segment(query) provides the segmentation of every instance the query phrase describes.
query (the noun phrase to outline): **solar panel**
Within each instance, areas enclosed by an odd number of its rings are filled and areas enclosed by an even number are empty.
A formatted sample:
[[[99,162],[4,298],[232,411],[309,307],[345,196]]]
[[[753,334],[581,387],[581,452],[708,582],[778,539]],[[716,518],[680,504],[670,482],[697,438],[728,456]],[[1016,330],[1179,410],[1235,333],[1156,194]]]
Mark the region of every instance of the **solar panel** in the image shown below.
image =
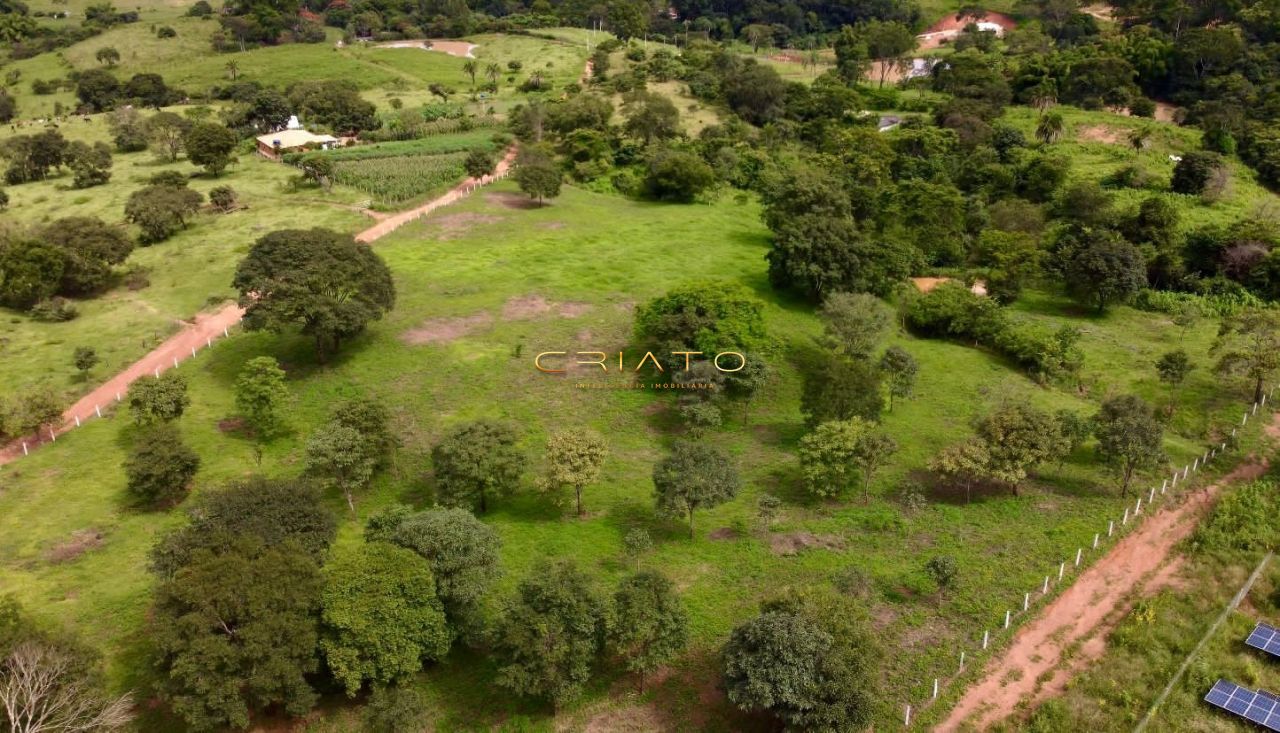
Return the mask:
[[[1246,644],[1251,647],[1262,650],[1274,656],[1280,656],[1280,630],[1267,624],[1259,622],[1246,640]]]
[[[1280,732],[1280,702],[1275,695],[1262,691],[1254,692],[1220,678],[1204,698],[1206,702],[1261,725],[1270,730]]]

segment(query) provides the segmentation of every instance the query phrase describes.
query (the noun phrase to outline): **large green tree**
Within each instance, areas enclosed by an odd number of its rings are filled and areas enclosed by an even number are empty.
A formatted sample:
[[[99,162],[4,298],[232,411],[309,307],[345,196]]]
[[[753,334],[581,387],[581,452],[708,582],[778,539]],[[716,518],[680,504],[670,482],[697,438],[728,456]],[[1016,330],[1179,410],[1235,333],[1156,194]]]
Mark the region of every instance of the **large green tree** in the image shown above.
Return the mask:
[[[350,236],[323,229],[277,231],[260,238],[237,268],[233,281],[246,312],[244,323],[248,330],[270,330],[281,332],[294,326],[314,338],[317,351],[322,358],[339,349],[343,341],[360,334],[370,322],[380,318],[395,305],[395,290],[390,271],[383,260],[367,246],[355,242]]]
[[[1100,457],[1118,470],[1122,478],[1122,495],[1126,497],[1135,471],[1155,469],[1164,460],[1163,443],[1163,426],[1152,407],[1140,398],[1132,395],[1123,395],[1107,399],[1093,420],[1094,434],[1098,441],[1097,450]]]
[[[854,358],[866,358],[874,351],[892,323],[891,313],[884,303],[874,296],[864,293],[849,293],[842,292],[829,295],[824,301],[819,311],[819,317],[823,325],[825,338],[829,345]]]
[[[132,384],[128,392],[128,405],[135,422],[140,425],[156,422],[166,422],[178,419],[190,404],[186,378],[170,370],[158,377],[143,377]]]
[[[439,501],[445,505],[470,508],[477,507],[481,513],[487,511],[491,499],[508,495],[517,488],[525,466],[525,457],[517,445],[518,435],[510,425],[492,420],[480,420],[455,427],[431,451]]]
[[[518,695],[548,700],[557,707],[577,697],[591,676],[591,671],[601,649],[605,627],[605,605],[591,587],[588,578],[570,562],[562,561],[552,564],[540,564],[519,586],[516,597],[493,633],[493,648],[499,664],[496,681],[498,685]]]
[[[575,493],[576,512],[579,517],[583,516],[582,490],[599,479],[602,465],[608,454],[608,445],[599,434],[588,430],[566,430],[554,434],[548,439],[546,459],[546,472],[540,483],[544,491],[557,492],[567,488]]]
[[[761,346],[766,337],[762,302],[741,285],[728,281],[700,281],[676,288],[637,307],[634,318],[634,330],[639,340],[667,351],[694,350],[701,352],[705,360],[724,350],[745,351]]]
[[[878,420],[883,406],[883,398],[880,372],[875,365],[866,361],[853,359],[841,354],[824,353],[817,356],[816,362],[804,372],[800,407],[807,424],[811,428],[829,420],[846,420],[856,417],[871,421]]]
[[[436,592],[455,631],[465,633],[477,628],[480,620],[479,611],[481,601],[501,574],[499,561],[500,539],[496,532],[465,509],[451,508],[436,508],[401,518],[387,534],[389,541],[417,552],[429,562],[436,581]]]
[[[185,496],[191,481],[200,466],[200,457],[184,443],[176,428],[169,424],[163,423],[149,428],[138,436],[125,461],[126,489],[135,501],[145,506],[161,506],[175,503]]]
[[[217,177],[235,160],[233,153],[238,143],[235,134],[223,125],[211,122],[198,122],[193,125],[184,138],[183,145],[189,159],[192,163],[201,167],[212,176]]]
[[[670,454],[655,465],[653,475],[657,508],[662,512],[674,516],[688,516],[690,538],[694,538],[694,514],[697,509],[714,507],[733,498],[741,489],[741,479],[729,456],[716,448],[700,443],[683,441],[675,444]]]
[[[1035,467],[1054,458],[1061,447],[1060,434],[1053,416],[1024,403],[1007,403],[978,420],[976,427],[979,438],[984,441],[988,457],[987,466],[988,478],[1008,484],[1016,496],[1020,486]]]
[[[307,678],[318,671],[319,612],[323,581],[317,562],[295,539],[269,545],[256,536],[229,536],[214,546],[195,550],[181,567],[157,587],[149,634],[160,673],[156,683],[160,695],[193,731],[212,731],[227,727],[248,728],[254,711],[278,705],[291,716],[300,716],[312,708],[318,697]]]
[[[1280,365],[1280,311],[1268,308],[1255,307],[1244,309],[1223,319],[1211,353],[1217,356],[1216,370],[1220,375],[1245,376],[1253,385],[1253,403],[1262,400],[1266,380],[1274,376]]]
[[[200,494],[188,506],[189,522],[162,536],[150,553],[151,569],[162,578],[169,577],[190,563],[193,556],[203,550],[217,550],[234,537],[244,535],[258,538],[265,546],[274,547],[291,540],[297,542],[317,564],[323,559],[336,533],[336,518],[322,503],[320,493],[314,485],[302,479],[270,479],[252,476]]]
[[[653,571],[642,571],[623,579],[613,599],[607,636],[610,649],[623,660],[628,671],[638,674],[642,690],[646,675],[675,659],[686,647],[689,637],[689,624],[688,615],[671,581],[660,573]]]
[[[251,359],[244,364],[235,382],[235,398],[237,407],[249,426],[258,437],[268,439],[277,433],[281,426],[280,411],[289,395],[285,382],[286,376],[275,357],[263,356]]]
[[[408,677],[419,670],[426,661],[440,660],[448,651],[451,639],[428,561],[410,550],[383,543],[371,543],[355,551],[340,554],[324,566],[325,586],[321,596],[323,630],[320,645],[329,668],[349,696],[354,697],[366,682],[388,683]]]

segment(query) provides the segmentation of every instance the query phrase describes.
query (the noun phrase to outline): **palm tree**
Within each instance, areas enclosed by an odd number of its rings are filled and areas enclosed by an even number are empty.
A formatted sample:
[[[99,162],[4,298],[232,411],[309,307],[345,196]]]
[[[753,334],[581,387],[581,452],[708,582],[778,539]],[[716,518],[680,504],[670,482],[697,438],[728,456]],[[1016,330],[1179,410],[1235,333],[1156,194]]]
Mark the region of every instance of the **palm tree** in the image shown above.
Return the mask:
[[[476,77],[480,70],[478,62],[474,60],[468,60],[463,64],[462,69],[470,78],[472,89],[474,89]]]
[[[230,76],[232,81],[236,81],[239,69],[238,63],[234,60],[231,60],[226,63],[224,68],[226,69]]]
[[[1037,125],[1035,133],[1036,137],[1045,145],[1051,144],[1061,138],[1065,129],[1065,125],[1063,117],[1059,112],[1049,112],[1041,117]]]
[[[1152,130],[1148,127],[1144,126],[1131,131],[1129,138],[1129,142],[1136,152],[1140,152],[1149,147],[1152,134]]]
[[[496,89],[499,78],[501,74],[501,67],[496,63],[490,62],[485,67],[484,72],[492,85]]]

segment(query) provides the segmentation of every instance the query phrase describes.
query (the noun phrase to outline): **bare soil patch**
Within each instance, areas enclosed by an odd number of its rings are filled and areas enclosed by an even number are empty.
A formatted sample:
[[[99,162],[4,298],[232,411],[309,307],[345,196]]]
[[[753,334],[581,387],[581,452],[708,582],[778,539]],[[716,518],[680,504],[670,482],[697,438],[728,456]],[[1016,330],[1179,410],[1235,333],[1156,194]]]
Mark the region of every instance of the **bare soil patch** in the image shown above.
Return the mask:
[[[218,429],[222,434],[240,433],[244,432],[246,428],[246,424],[244,419],[240,417],[232,417],[219,420],[217,424]]]
[[[512,192],[491,192],[485,194],[484,197],[486,202],[504,207],[510,209],[524,210],[540,208],[540,204],[535,200],[524,195]]]
[[[1077,139],[1083,142],[1097,142],[1109,144],[1119,144],[1124,141],[1127,144],[1123,130],[1102,124],[1083,127],[1078,130],[1077,135]]]
[[[437,239],[442,240],[456,239],[464,235],[477,225],[496,223],[502,221],[502,217],[471,212],[461,212],[441,217],[430,222],[438,229]]]
[[[1130,610],[1134,602],[1180,582],[1178,572],[1183,558],[1174,552],[1178,544],[1193,532],[1226,484],[1256,479],[1267,470],[1268,461],[1252,456],[1217,482],[1187,496],[1179,503],[1165,505],[1094,564],[1081,572],[1074,584],[1044,606],[1034,618],[1018,630],[1006,651],[988,662],[983,679],[968,688],[937,731],[952,731],[971,727],[982,731],[1022,709],[1034,709],[1039,703],[1060,693],[1074,676],[1103,656],[1107,637]],[[1280,416],[1274,416],[1271,426],[1280,431]]]
[[[475,58],[473,52],[478,45],[462,41],[444,40],[408,40],[404,41],[395,41],[378,44],[378,48],[409,48],[440,52],[460,58]]]
[[[592,309],[592,305],[587,303],[550,301],[538,295],[529,295],[509,298],[504,305],[501,316],[503,320],[526,320],[535,318],[555,312],[560,316],[566,318],[576,318],[581,316]]]
[[[88,528],[73,532],[69,539],[55,546],[48,551],[46,558],[49,563],[56,564],[67,562],[74,560],[84,553],[98,548],[103,544],[105,536],[100,530],[93,528]]]
[[[713,540],[731,540],[736,539],[740,536],[737,530],[731,527],[722,527],[712,531],[709,535],[709,538]]]
[[[421,345],[451,342],[488,325],[494,320],[487,311],[466,316],[429,319],[416,328],[403,332],[399,338],[408,345]]]
[[[770,548],[773,553],[784,556],[790,556],[809,549],[821,549],[836,550],[843,549],[845,545],[843,539],[834,535],[819,535],[807,532],[776,533],[769,537]]]

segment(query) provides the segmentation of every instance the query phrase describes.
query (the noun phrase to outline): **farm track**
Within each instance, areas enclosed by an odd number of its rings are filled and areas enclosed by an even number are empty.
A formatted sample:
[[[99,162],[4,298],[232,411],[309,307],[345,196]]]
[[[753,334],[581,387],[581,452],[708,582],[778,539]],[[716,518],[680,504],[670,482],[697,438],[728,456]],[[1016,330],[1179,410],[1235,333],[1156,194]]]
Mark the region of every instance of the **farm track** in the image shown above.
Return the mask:
[[[140,378],[167,370],[224,334],[244,316],[244,309],[233,302],[212,313],[199,314],[186,326],[152,351],[82,397],[63,414],[63,423],[56,430],[56,434],[64,433],[78,426],[77,419],[84,421],[95,418],[100,408],[112,405],[117,401],[117,395],[123,395],[131,383]],[[377,223],[355,235],[355,241],[369,244],[439,208],[455,203],[477,187],[496,182],[512,167],[517,149],[513,143],[496,167],[493,175],[478,179],[468,178],[441,196],[413,209],[382,217]],[[16,440],[0,448],[0,467],[24,456],[24,441],[28,451],[53,440],[43,435]]]
[[[988,662],[981,678],[966,690],[936,731],[984,730],[1019,712],[1024,706],[1037,704],[1062,692],[1072,677],[1104,655],[1107,635],[1115,628],[1139,596],[1151,595],[1169,583],[1182,561],[1176,546],[1195,530],[1225,486],[1261,476],[1270,465],[1265,457],[1250,456],[1227,475],[1205,488],[1191,492],[1177,503],[1163,506],[1096,563],[1084,570],[1072,585],[1044,606],[1038,614],[1017,631],[1008,647]],[[1275,414],[1265,432],[1270,439],[1280,438],[1280,414]]]

